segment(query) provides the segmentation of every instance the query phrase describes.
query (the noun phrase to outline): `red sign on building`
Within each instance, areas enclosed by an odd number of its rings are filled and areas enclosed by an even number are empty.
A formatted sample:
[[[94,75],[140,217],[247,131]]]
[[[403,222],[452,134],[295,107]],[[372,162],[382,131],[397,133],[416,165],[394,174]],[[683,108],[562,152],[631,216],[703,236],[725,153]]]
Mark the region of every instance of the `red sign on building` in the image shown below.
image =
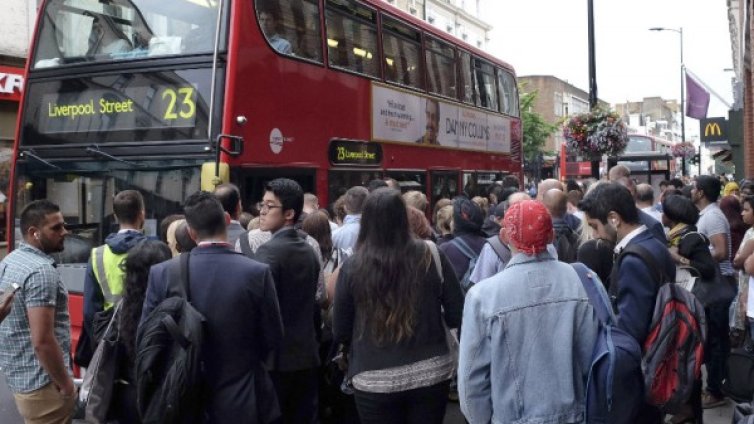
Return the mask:
[[[20,101],[24,83],[24,69],[4,66],[0,66],[0,101],[6,100],[18,102]]]

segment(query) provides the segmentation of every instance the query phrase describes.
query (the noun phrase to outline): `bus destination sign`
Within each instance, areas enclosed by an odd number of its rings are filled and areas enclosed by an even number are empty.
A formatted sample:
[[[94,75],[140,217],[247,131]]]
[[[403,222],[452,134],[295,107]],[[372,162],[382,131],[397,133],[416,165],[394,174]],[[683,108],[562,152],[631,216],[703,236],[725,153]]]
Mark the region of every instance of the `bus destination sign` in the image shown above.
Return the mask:
[[[77,78],[31,84],[28,105],[26,123],[32,124],[38,134],[50,135],[128,132],[150,130],[178,130],[184,133],[207,126],[208,108],[205,101],[206,94],[199,89],[209,86],[206,73],[201,70],[123,74]]]
[[[331,140],[328,153],[330,163],[334,166],[380,166],[382,162],[382,146],[376,143],[360,142],[348,140]]]

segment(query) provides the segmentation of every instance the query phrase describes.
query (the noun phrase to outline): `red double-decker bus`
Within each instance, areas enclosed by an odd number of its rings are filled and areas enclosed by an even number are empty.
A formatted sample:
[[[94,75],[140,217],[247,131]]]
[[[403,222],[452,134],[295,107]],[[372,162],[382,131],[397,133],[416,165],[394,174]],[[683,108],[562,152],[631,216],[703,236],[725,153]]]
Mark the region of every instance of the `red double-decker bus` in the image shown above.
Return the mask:
[[[184,198],[196,191],[230,179],[240,187],[246,204],[261,199],[263,181],[282,176],[297,180],[306,191],[316,193],[324,205],[333,201],[349,187],[377,178],[395,178],[403,188],[423,190],[431,201],[465,192],[472,195],[507,173],[522,175],[521,131],[515,75],[512,67],[379,1],[367,0],[48,0],[42,3],[29,59],[11,178],[9,246],[21,240],[17,216],[28,202],[45,197],[59,204],[72,233],[59,257],[59,268],[72,295],[73,325],[80,325],[83,275],[90,250],[115,228],[112,210],[112,195],[127,188],[143,192],[147,207],[146,233],[155,235],[161,219],[180,210]]]

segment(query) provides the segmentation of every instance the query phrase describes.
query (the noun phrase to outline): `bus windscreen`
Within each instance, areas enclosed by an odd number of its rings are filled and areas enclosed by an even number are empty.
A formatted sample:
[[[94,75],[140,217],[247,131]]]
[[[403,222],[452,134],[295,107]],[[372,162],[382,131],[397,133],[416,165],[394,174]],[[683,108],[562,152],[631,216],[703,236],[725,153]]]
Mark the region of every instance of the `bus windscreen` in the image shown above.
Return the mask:
[[[212,52],[216,27],[218,0],[52,0],[47,2],[40,24],[39,38],[32,67],[36,69],[54,67],[66,64],[100,62],[162,56],[195,54]]]

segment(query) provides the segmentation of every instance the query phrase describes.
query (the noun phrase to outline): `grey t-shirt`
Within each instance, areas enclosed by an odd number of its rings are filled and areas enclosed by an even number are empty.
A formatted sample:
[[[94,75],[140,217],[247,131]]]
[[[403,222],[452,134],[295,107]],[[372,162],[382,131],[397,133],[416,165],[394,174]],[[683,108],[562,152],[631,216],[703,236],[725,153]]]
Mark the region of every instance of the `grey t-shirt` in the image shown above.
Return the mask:
[[[732,253],[732,249],[729,223],[727,219],[716,203],[712,203],[706,207],[701,211],[697,226],[698,231],[709,238],[719,234],[724,234],[728,248],[729,255],[727,259],[719,263],[721,274],[727,276],[735,275],[730,259]],[[710,242],[710,250],[714,254],[714,247]]]

